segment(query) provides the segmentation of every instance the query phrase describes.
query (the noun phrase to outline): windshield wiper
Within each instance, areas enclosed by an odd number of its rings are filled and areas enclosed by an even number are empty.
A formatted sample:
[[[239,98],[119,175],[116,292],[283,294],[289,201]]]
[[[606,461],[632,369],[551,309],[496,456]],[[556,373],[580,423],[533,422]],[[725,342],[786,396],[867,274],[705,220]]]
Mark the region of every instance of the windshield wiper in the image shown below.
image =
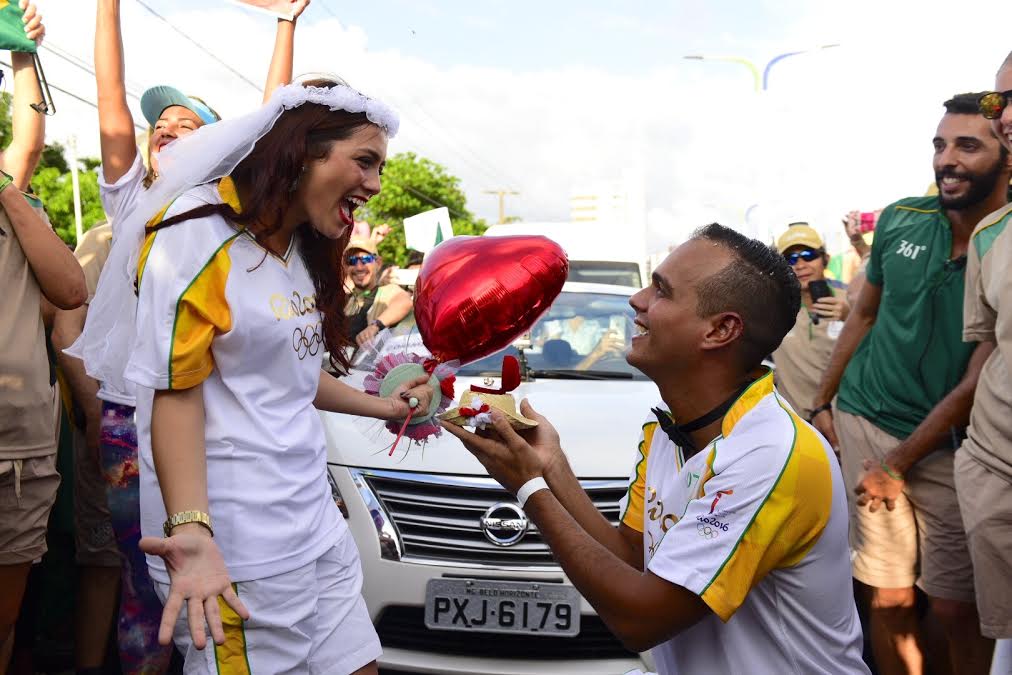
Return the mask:
[[[535,369],[530,372],[531,376],[536,378],[539,377],[563,379],[594,380],[629,379],[633,379],[633,373],[618,371],[594,370],[546,369]]]

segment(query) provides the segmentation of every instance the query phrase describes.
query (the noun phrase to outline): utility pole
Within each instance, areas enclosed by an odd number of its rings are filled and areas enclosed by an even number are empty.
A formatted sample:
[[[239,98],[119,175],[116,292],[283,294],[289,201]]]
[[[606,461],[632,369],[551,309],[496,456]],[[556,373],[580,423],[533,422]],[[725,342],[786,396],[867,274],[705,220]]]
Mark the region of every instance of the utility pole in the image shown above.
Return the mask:
[[[75,230],[78,244],[83,236],[83,229],[81,200],[78,171],[77,139],[76,136],[71,136],[68,141],[67,149],[70,155],[69,162],[71,171],[73,202],[75,221]]]
[[[505,196],[519,196],[520,193],[516,191],[504,189],[499,190],[487,190],[483,192],[486,194],[496,195],[498,198],[498,223],[501,224],[505,223]]]

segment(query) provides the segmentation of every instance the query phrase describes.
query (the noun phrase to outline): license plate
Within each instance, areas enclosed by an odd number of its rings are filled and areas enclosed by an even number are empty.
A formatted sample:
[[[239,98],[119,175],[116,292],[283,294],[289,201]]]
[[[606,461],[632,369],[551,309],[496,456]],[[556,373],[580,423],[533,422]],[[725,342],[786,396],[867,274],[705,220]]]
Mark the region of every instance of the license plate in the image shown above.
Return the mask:
[[[457,579],[432,579],[426,584],[425,625],[429,629],[498,633],[520,633],[549,634],[557,636],[576,636],[580,631],[580,595],[575,588],[561,584]]]

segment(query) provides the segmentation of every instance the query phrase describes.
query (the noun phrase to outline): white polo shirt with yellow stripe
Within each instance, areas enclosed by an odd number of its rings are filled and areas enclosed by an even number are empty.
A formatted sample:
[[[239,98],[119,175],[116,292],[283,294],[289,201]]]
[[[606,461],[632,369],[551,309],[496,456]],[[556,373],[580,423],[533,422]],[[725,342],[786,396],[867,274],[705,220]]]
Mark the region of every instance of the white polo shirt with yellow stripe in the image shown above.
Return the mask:
[[[852,593],[847,505],[840,471],[829,444],[775,392],[771,371],[752,384],[730,408],[722,423],[721,435],[688,460],[652,417],[643,427],[638,460],[626,498],[622,501],[623,524],[643,533],[645,569],[700,596],[713,612],[700,622],[652,650],[660,674],[689,673],[812,674],[869,673],[862,659],[862,633]]]
[[[138,274],[137,336],[125,377],[150,390],[186,389],[202,383],[205,413],[208,496],[216,540],[234,582],[260,579],[289,572],[319,558],[337,543],[347,527],[334,506],[326,476],[326,445],[323,427],[314,406],[325,348],[314,286],[298,249],[297,236],[284,257],[267,252],[253,237],[217,215],[185,221],[150,233],[142,249]],[[150,396],[138,397],[138,437],[141,466],[141,528],[145,536],[160,536],[166,516],[151,454],[150,431]],[[191,190],[170,205],[162,218],[235,197],[208,184]],[[153,579],[169,583],[162,559],[148,557]]]

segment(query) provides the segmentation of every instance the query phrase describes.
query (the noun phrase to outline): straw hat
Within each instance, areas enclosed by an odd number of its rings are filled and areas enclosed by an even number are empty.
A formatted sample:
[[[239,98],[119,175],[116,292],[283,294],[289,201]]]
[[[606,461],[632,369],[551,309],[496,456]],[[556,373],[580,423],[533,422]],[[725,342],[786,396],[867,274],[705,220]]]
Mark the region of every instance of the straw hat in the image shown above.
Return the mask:
[[[460,413],[461,408],[473,408],[475,399],[479,400],[482,405],[487,405],[500,411],[507,416],[513,428],[519,430],[530,429],[536,427],[538,423],[521,415],[517,409],[515,398],[510,394],[493,394],[477,392],[467,389],[462,392],[457,406],[439,415],[439,419],[458,426],[465,426],[466,417]]]

